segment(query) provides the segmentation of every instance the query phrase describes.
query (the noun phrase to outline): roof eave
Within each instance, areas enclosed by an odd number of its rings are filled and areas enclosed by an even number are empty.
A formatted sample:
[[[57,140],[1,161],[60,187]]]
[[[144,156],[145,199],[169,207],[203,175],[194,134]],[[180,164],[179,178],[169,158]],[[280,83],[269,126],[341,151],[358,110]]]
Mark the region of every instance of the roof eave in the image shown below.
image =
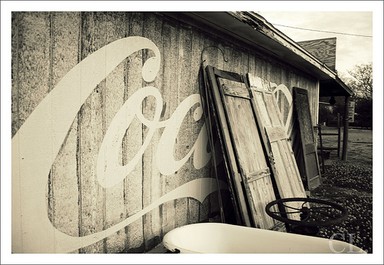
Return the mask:
[[[291,39],[275,28],[261,16],[255,13],[249,12],[187,12],[183,14],[217,30],[257,48],[269,53],[304,72],[313,76],[320,80],[333,78],[337,75],[323,63],[316,58]]]
[[[201,25],[205,25],[215,30],[245,43],[277,58],[283,61],[299,70],[312,76],[320,81],[320,89],[328,89],[327,86],[321,86],[321,83],[327,84],[331,84],[332,88],[336,86],[339,94],[351,94],[349,88],[337,77],[337,73],[329,68],[329,67],[303,48],[297,43],[277,29],[262,16],[253,12],[184,12],[182,13],[166,13],[170,16],[180,19],[180,14],[193,20],[198,21]]]

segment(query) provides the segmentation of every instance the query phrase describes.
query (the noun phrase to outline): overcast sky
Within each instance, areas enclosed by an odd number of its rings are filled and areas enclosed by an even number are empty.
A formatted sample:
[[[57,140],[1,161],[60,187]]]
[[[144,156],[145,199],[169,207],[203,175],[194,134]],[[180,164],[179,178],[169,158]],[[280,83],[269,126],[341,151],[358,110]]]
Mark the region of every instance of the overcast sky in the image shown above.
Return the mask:
[[[270,12],[256,11],[271,23],[278,29],[295,41],[300,41],[336,37],[336,69],[340,72],[345,74],[347,70],[351,70],[356,64],[365,64],[371,62],[373,57],[372,48],[373,37],[367,37],[344,35],[348,34],[370,36],[373,34],[372,23],[372,12],[315,12],[311,11],[291,12]],[[345,34],[326,33],[312,30],[329,31]],[[289,27],[296,27],[311,30],[295,29]],[[286,27],[279,25],[291,26]]]

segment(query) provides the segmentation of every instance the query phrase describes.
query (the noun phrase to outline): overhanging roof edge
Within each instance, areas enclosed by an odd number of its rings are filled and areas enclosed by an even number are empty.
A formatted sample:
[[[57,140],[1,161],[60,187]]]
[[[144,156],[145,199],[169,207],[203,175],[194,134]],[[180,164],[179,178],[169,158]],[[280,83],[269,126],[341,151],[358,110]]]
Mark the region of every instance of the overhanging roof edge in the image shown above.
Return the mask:
[[[321,90],[337,89],[339,95],[353,95],[352,91],[338,77],[336,72],[332,70],[324,63],[276,28],[263,17],[255,12],[234,12],[230,11],[224,12],[166,12],[162,14],[184,22],[193,26],[199,26],[206,25],[209,27],[201,29],[209,33],[211,28],[217,32],[221,32],[226,36],[239,40],[258,49],[274,56],[296,68],[316,78],[320,83]]]
[[[246,19],[251,19],[262,23],[262,27],[254,29],[266,35],[273,40],[278,42],[287,48],[293,53],[307,61],[331,78],[335,78],[337,75],[337,73],[330,69],[326,64],[322,62],[309,52],[302,47],[296,42],[276,28],[262,16],[254,12],[226,12],[229,14],[240,20],[245,23],[247,22],[242,19],[248,20]],[[266,32],[266,30],[270,30],[273,34]]]
[[[335,80],[338,84],[339,85],[351,96],[355,95],[354,94],[354,92],[340,79],[337,75],[335,79]]]

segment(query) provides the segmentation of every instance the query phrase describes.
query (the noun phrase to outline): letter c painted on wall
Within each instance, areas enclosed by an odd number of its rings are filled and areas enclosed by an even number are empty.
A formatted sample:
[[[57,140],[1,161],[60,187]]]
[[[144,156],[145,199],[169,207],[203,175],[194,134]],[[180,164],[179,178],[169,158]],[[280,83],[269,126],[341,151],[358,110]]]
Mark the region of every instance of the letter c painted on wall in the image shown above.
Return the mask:
[[[146,38],[135,36],[117,40],[101,48],[86,58],[68,72],[48,95],[43,99],[16,133],[12,139],[12,253],[28,253],[35,252],[40,253],[69,252],[94,243],[103,239],[123,228],[147,212],[168,200],[172,200],[181,197],[193,197],[201,201],[210,193],[219,187],[214,187],[213,179],[209,178],[196,179],[177,188],[134,215],[106,230],[82,237],[76,237],[70,236],[56,229],[48,219],[45,193],[49,171],[57,156],[73,121],[83,103],[98,84],[119,64],[130,55],[142,49],[149,49],[156,53],[154,57],[148,59],[143,66],[142,73],[143,79],[148,82],[153,81],[160,68],[160,52],[154,43]],[[114,180],[109,184],[104,181],[105,186],[113,184]],[[195,189],[196,185],[202,189]]]

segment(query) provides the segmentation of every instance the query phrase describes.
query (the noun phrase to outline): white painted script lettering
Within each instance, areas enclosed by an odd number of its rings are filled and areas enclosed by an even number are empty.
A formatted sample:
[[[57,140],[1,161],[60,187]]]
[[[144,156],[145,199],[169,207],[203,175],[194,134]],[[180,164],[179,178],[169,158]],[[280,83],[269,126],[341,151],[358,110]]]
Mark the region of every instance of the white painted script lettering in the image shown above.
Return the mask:
[[[154,43],[146,38],[134,36],[121,39],[111,43],[94,52],[69,71],[35,109],[17,132],[12,139],[12,253],[35,252],[39,253],[68,252],[87,246],[110,236],[165,202],[179,198],[192,197],[202,202],[211,193],[224,186],[221,182],[219,188],[213,178],[204,178],[196,179],[174,189],[132,216],[103,231],[81,237],[70,236],[56,229],[48,218],[46,196],[46,190],[49,173],[75,117],[83,104],[94,88],[126,58],[132,54],[143,49],[150,49],[156,54],[145,62],[142,69],[142,78],[147,82],[153,82],[160,68],[160,51]],[[193,156],[193,164],[196,169],[200,169],[207,165],[212,156],[207,150],[208,141],[205,123],[201,128],[195,143],[183,158],[176,160],[174,156],[175,143],[185,116],[196,106],[193,117],[196,122],[202,118],[202,109],[199,94],[192,94],[182,101],[168,120],[160,121],[163,103],[162,97],[158,89],[149,85],[139,89],[124,103],[111,122],[101,145],[97,160],[97,178],[102,187],[109,188],[119,183],[130,174],[139,162],[150,143],[156,130],[164,128],[156,150],[156,164],[161,174],[166,175],[174,174]],[[135,117],[149,129],[144,142],[132,159],[125,166],[119,162],[118,155],[124,135]],[[141,105],[146,97],[155,97],[155,111],[151,121],[143,116]],[[284,94],[291,105],[292,99],[288,89],[282,84],[275,88]],[[291,118],[291,109],[286,124],[286,129]]]
[[[164,131],[158,144],[156,156],[157,162],[157,166],[161,174],[166,175],[173,174],[185,164],[194,152],[194,164],[195,168],[199,169],[205,166],[209,161],[211,157],[211,153],[206,153],[208,141],[205,125],[202,127],[198,137],[194,145],[182,160],[175,161],[173,154],[175,141],[179,132],[183,119],[195,104],[199,104],[199,106],[195,111],[194,118],[196,122],[202,118],[202,110],[200,102],[200,95],[196,94],[191,95],[181,102],[169,120],[164,121],[160,121],[161,109],[163,102],[161,95],[156,87],[147,86],[140,89],[131,96],[124,104],[112,121],[107,131],[99,152],[97,167],[98,178],[100,185],[107,188],[115,185],[123,180],[128,175],[132,172],[134,168],[140,160],[144,152],[150,143],[155,131],[159,128],[165,127]],[[126,165],[122,166],[118,159],[118,154],[126,130],[136,116],[145,126],[149,128],[147,135],[143,144],[135,155]],[[142,113],[141,103],[145,98],[150,96],[154,97],[156,101],[156,106],[153,120],[149,120],[144,117]]]
[[[153,81],[160,68],[160,52],[154,43],[148,39],[134,36],[121,39],[111,43],[94,52],[69,71],[33,111],[12,139],[12,253],[24,253],[35,252],[39,253],[68,252],[84,247],[99,241],[115,233],[139,218],[146,213],[165,202],[179,198],[192,197],[202,202],[210,194],[219,188],[213,178],[202,178],[191,181],[166,194],[142,210],[108,229],[82,237],[76,237],[70,236],[58,230],[53,226],[48,217],[45,193],[48,179],[48,175],[76,115],[84,102],[96,86],[126,58],[130,55],[142,49],[150,49],[156,55],[146,61],[142,69],[142,77],[147,82]],[[169,159],[172,154],[166,149],[166,145],[174,142],[175,132],[171,132],[172,126],[176,126],[183,120],[183,116],[193,106],[200,103],[197,95],[192,95],[183,101],[168,121],[158,122],[161,109],[157,107],[152,121],[145,119],[138,109],[138,105],[146,96],[152,96],[156,98],[156,104],[162,107],[162,99],[157,89],[153,87],[147,87],[139,90],[136,94],[125,103],[114,119],[102,144],[97,167],[99,184],[106,187],[112,186],[123,179],[131,170],[141,157],[156,129],[166,127],[160,141],[158,154],[167,153]],[[121,141],[122,133],[129,125],[135,116],[150,128],[147,138],[135,157],[124,167],[118,165],[116,158],[116,149]],[[161,168],[161,172],[170,173],[178,169],[195,151],[194,160],[195,168],[200,168],[206,164],[211,156],[203,151],[207,144],[205,126],[203,126],[195,144],[188,154],[179,161],[172,160],[171,166]],[[195,120],[201,119],[200,106],[195,114]],[[126,115],[124,124],[119,124],[122,115]],[[119,171],[115,178],[111,172]],[[112,148],[107,148],[107,144],[111,144]],[[163,162],[158,158],[158,165]],[[107,156],[111,152],[111,157]]]
[[[271,83],[271,87],[274,87],[273,93],[277,102],[284,99],[280,98],[280,94],[285,97],[288,104],[288,112],[286,120],[283,120],[284,124],[285,132],[286,130],[287,135],[291,135],[293,123],[292,122],[292,115],[293,111],[292,102],[293,101],[291,92],[290,91],[284,84],[281,84],[277,86],[273,83]],[[283,113],[284,115],[285,110],[279,108],[280,113],[282,117],[284,117]]]

